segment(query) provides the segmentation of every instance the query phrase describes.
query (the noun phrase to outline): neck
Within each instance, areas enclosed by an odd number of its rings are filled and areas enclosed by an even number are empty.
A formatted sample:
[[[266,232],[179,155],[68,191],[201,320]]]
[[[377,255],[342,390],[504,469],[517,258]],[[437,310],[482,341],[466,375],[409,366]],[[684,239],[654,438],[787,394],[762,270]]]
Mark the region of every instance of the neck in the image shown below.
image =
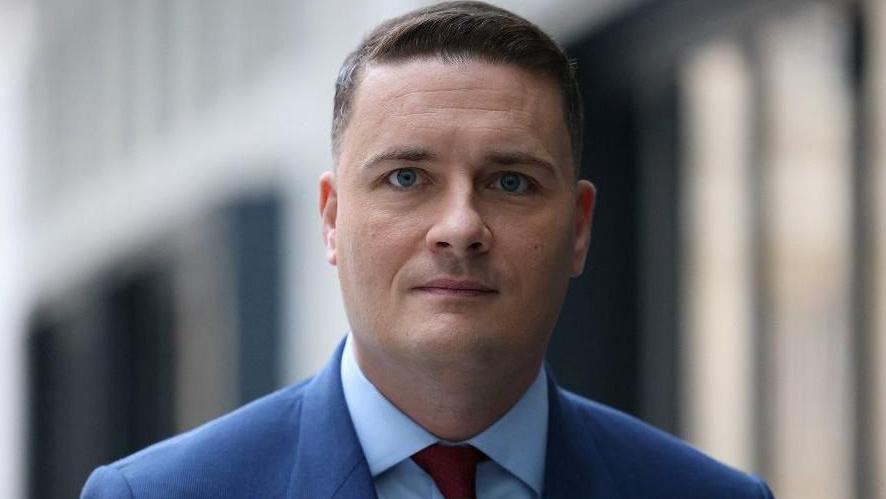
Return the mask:
[[[464,441],[480,433],[489,427],[515,405],[535,379],[541,366],[542,359],[528,359],[524,362],[510,362],[490,363],[488,357],[483,363],[462,362],[431,366],[421,362],[399,363],[387,358],[377,358],[354,342],[355,356],[362,372],[387,399],[415,422],[440,439],[453,442]]]

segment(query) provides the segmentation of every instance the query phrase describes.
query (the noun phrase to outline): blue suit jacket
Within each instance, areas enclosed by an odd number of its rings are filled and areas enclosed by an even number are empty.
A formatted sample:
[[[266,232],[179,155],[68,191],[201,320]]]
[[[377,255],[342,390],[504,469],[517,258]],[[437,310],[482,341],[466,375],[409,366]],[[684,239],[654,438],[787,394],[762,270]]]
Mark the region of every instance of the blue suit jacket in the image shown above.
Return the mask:
[[[273,393],[189,432],[154,445],[114,463],[97,468],[87,480],[82,498],[375,498],[373,480],[355,432],[342,391],[339,368],[342,349],[341,345],[327,366],[315,378]],[[582,398],[559,388],[549,375],[549,430],[544,488],[545,498],[656,498],[705,499],[772,498],[763,481],[720,464],[674,438],[620,412]]]

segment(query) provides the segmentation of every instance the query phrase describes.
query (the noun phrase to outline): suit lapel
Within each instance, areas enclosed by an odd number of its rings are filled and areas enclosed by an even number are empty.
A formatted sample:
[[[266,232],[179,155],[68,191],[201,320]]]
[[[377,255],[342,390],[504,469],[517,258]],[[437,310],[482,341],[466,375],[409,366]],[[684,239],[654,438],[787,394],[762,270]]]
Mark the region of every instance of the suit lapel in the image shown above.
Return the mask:
[[[340,363],[344,342],[342,342],[327,365],[305,388],[301,411],[297,455],[287,497],[311,499],[340,498],[376,498],[375,489],[369,468],[353,426],[343,393],[340,376]]]
[[[559,387],[553,376],[552,370],[548,368],[549,419],[543,496],[548,499],[573,498],[577,497],[609,499],[620,497],[619,492],[609,473],[609,469],[597,449],[591,428],[592,423],[587,415],[580,414],[576,405]]]
[[[297,458],[286,497],[310,499],[324,499],[377,498],[370,471],[352,423],[343,394],[340,376],[340,362],[344,343],[342,342],[330,361],[318,375],[306,385],[299,421]],[[550,368],[548,368],[549,419],[543,496],[548,499],[583,497],[594,498],[616,498],[620,495],[596,446],[589,416],[579,413],[578,406],[558,386]]]

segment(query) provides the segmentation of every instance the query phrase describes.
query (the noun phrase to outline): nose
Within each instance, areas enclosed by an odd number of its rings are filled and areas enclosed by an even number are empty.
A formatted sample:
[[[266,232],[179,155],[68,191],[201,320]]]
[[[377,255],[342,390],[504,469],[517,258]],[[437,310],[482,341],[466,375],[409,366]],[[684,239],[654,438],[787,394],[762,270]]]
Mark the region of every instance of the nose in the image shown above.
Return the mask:
[[[426,242],[433,253],[450,252],[460,257],[465,257],[482,254],[488,252],[492,243],[492,234],[481,215],[476,209],[471,194],[465,193],[456,193],[447,197],[445,205],[426,234]]]

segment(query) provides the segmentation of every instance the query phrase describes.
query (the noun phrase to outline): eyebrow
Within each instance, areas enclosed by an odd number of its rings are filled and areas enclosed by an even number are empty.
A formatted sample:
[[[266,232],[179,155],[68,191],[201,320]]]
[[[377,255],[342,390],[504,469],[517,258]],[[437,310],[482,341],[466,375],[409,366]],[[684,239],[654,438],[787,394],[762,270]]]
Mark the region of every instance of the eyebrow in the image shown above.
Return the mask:
[[[382,162],[391,160],[400,161],[409,161],[414,162],[434,160],[437,157],[427,149],[416,147],[399,147],[384,151],[373,156],[360,165],[360,169],[370,168]]]
[[[499,165],[526,165],[539,167],[546,170],[551,174],[556,176],[558,169],[550,162],[531,154],[522,152],[512,151],[514,152],[493,152],[486,155],[486,162]]]
[[[371,168],[385,161],[407,161],[411,162],[430,161],[437,159],[436,155],[428,150],[420,147],[396,147],[377,154],[360,164],[360,169],[366,169]],[[486,155],[484,159],[485,163],[505,166],[510,165],[525,165],[539,167],[556,176],[558,169],[550,162],[529,153],[514,151],[495,151]]]

